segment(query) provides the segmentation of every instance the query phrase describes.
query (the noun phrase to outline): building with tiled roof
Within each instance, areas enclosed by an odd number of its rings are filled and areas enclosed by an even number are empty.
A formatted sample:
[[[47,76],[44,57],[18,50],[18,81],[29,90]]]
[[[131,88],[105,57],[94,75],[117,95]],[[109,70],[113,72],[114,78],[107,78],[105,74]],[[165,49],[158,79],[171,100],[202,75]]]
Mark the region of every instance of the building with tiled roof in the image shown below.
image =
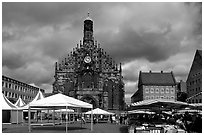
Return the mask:
[[[140,70],[138,85],[138,89],[133,95],[131,98],[131,103],[135,102],[152,99],[158,99],[171,100],[175,101],[176,99],[176,83],[177,85],[175,78],[173,74],[173,72],[162,72],[164,71],[158,72],[151,72],[153,71],[145,72],[141,72]]]
[[[196,50],[196,52],[193,60],[192,65],[190,69],[186,83],[187,85],[187,94],[188,96],[187,101],[190,103],[202,103],[202,93],[201,95],[202,91],[202,50]]]

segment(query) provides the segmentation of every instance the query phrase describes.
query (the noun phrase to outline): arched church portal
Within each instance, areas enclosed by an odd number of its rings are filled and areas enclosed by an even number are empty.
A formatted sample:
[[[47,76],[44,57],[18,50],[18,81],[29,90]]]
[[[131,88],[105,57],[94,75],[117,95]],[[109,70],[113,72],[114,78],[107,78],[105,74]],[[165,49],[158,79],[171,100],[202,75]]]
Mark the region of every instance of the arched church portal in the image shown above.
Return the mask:
[[[96,99],[92,96],[87,94],[88,95],[84,95],[81,99],[82,101],[92,104],[94,109],[98,107],[98,103]]]

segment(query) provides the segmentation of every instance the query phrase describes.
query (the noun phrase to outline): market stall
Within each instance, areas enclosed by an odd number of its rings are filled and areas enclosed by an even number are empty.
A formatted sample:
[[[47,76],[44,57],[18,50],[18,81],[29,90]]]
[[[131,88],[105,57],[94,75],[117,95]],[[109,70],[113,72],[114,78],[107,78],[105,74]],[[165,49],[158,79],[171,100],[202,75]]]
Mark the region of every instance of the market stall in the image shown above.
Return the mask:
[[[2,123],[18,123],[16,124],[23,122],[22,114],[22,110],[20,109],[8,100],[4,95],[5,94],[0,94],[2,95],[2,99],[3,99],[1,104],[2,106]]]
[[[86,115],[90,115],[92,112],[94,116],[94,120],[96,120],[96,122],[102,121],[106,121],[106,122],[110,119],[111,115],[114,115],[115,113],[110,112],[103,110],[99,108],[94,109],[93,111],[89,111],[84,113]]]
[[[31,127],[30,114],[30,110],[33,108],[45,108],[52,109],[54,111],[60,109],[67,109],[65,110],[72,108],[88,108],[92,109],[93,107],[93,105],[76,99],[62,94],[60,93],[58,94],[57,94],[41,99],[31,103],[28,110],[29,110],[28,115],[29,113],[28,119],[29,117],[29,122],[28,126],[29,128],[29,132],[31,132]],[[91,130],[93,130],[92,119],[91,121]],[[66,118],[66,133],[67,131],[67,120]],[[68,115],[67,113],[66,115]]]
[[[170,112],[180,109],[188,107],[192,107],[193,106],[187,103],[178,101],[160,100],[144,100],[146,101],[142,101],[131,104],[131,109],[148,109],[151,111],[156,112],[156,114],[150,114],[149,116],[143,115],[143,118],[139,117],[138,118],[140,122],[138,123],[130,123],[130,133],[131,131],[132,133],[134,128],[134,132],[157,132],[186,132],[182,129],[179,129],[181,128],[177,125],[176,124],[176,117],[175,119],[174,115],[168,115],[171,114]],[[140,121],[144,119],[147,121]],[[169,112],[164,114],[163,112]],[[150,121],[152,122],[147,122]]]

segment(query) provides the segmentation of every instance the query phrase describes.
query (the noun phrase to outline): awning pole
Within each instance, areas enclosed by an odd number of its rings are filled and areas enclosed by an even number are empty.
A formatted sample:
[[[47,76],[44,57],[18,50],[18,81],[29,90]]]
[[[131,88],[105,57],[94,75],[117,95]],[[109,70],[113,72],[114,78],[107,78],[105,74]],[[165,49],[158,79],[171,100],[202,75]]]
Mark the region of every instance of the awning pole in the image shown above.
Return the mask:
[[[81,129],[82,127],[82,111],[80,107],[80,111],[81,121]]]
[[[41,124],[42,122],[42,109],[41,111]]]
[[[18,108],[17,110],[17,125],[18,123]]]
[[[50,117],[49,112],[49,108],[47,111],[48,121],[49,124],[49,115]]]
[[[30,106],[29,104],[28,113],[28,124],[29,132],[31,132],[31,117],[30,110]]]
[[[60,112],[61,124],[62,122],[62,110],[60,108]]]
[[[91,131],[93,131],[93,108],[91,108]]]
[[[69,117],[67,118],[69,118],[68,122],[72,121],[71,120],[70,113],[68,109],[68,115]],[[71,108],[67,108],[69,109]]]
[[[67,132],[67,105],[66,108],[66,117],[65,115],[66,123],[66,134]]]
[[[53,116],[54,120],[53,123],[55,127],[55,107],[53,110]]]

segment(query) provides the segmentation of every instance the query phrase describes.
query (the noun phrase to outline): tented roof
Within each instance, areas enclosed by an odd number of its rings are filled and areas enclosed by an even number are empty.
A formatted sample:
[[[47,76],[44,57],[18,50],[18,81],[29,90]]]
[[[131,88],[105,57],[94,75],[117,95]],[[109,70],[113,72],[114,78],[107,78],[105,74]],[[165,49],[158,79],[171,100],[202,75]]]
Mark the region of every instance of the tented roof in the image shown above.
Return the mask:
[[[20,96],[19,97],[15,104],[13,105],[20,107],[24,106],[25,105],[27,104],[22,100]]]
[[[148,111],[140,110],[131,110],[133,111],[128,111],[129,114],[155,114],[155,112]]]
[[[44,108],[47,107],[61,107],[68,106],[73,107],[88,108],[92,108],[92,104],[87,103],[77,99],[64,95],[60,93],[53,95],[36,101],[31,103],[30,104],[31,108],[35,108],[40,107]]]
[[[179,109],[191,106],[193,106],[185,102],[175,101],[166,100],[158,99],[154,99],[152,100],[146,100],[134,103],[133,103],[130,105],[134,108],[147,108],[149,109],[154,107],[163,108],[161,107],[168,109]]]
[[[36,101],[40,99],[43,99],[44,97],[44,96],[40,90],[39,91],[36,96],[32,101],[32,102]]]
[[[72,109],[58,109],[60,110],[55,110],[55,112],[74,112],[74,110]]]
[[[2,98],[2,104],[1,102],[2,107],[2,110],[12,110],[17,109],[17,106],[16,106],[7,99],[3,93],[1,94]]]
[[[30,104],[31,104],[31,103],[44,98],[44,96],[40,90],[39,91],[35,97],[31,102],[26,105],[22,107],[20,108],[22,109],[28,109]]]
[[[91,111],[86,112],[85,114],[91,114],[91,112],[94,114],[98,114],[111,115],[115,113],[108,112],[99,108],[97,108]]]

